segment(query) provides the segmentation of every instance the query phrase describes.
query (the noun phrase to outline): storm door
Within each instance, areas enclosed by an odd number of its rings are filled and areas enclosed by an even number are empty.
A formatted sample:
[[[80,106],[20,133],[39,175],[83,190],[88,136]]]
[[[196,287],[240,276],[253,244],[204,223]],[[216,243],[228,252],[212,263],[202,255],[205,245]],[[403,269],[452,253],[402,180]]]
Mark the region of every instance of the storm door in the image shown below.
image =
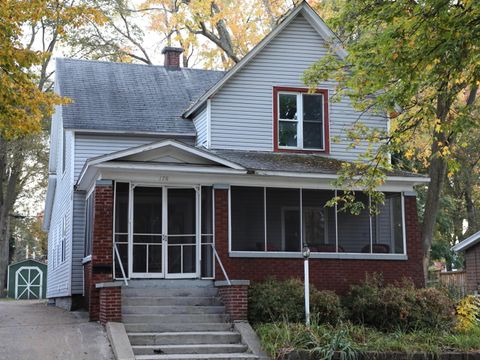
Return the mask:
[[[130,273],[132,278],[191,278],[198,277],[199,250],[198,246],[199,238],[197,229],[198,225],[198,193],[193,187],[150,187],[135,185],[132,190],[131,225],[130,239],[131,269]]]

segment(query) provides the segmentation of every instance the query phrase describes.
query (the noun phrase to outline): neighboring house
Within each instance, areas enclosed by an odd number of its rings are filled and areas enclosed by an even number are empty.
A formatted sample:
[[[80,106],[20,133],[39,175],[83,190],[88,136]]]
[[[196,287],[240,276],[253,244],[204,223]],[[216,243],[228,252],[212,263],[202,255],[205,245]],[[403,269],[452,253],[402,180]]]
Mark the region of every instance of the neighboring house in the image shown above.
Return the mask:
[[[468,293],[477,293],[480,287],[480,231],[479,231],[454,246],[453,246],[452,250],[458,253],[463,252],[465,260],[466,282],[466,289]]]
[[[370,216],[367,210],[356,216],[323,205],[341,191],[332,185],[344,161],[355,161],[366,145],[352,147],[346,133],[359,119],[372,128],[389,129],[386,116],[356,112],[346,97],[337,102],[331,100],[334,83],[321,83],[315,93],[309,93],[301,78],[304,71],[328,52],[327,43],[335,40],[334,34],[304,1],[271,33],[229,72],[179,68],[180,51],[175,48],[165,48],[165,66],[155,66],[61,59],[56,62],[55,92],[74,101],[57,108],[52,122],[49,184],[45,212],[45,229],[49,231],[48,278],[47,297],[66,307],[71,307],[73,299],[86,297],[93,319],[98,318],[99,294],[95,284],[116,279],[225,279],[259,281],[272,276],[283,278],[303,276],[301,246],[308,244],[311,250],[311,280],[318,288],[346,291],[349,285],[364,279],[366,273],[381,272],[388,282],[410,277],[419,286],[423,285],[422,249],[413,186],[429,181],[425,177],[400,171],[389,173],[380,190],[385,192],[386,200],[378,215]],[[369,198],[359,193],[359,198],[368,206]],[[346,56],[339,48],[337,56]]]

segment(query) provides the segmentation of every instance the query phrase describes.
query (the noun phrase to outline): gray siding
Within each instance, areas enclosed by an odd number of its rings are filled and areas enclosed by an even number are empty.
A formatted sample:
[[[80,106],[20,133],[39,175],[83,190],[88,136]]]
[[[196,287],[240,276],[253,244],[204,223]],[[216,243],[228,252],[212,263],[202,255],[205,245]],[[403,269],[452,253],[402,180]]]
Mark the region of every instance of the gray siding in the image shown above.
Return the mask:
[[[72,294],[83,294],[83,268],[82,261],[84,257],[85,220],[85,193],[83,192],[75,191],[73,195],[73,221],[72,264]]]
[[[197,134],[196,145],[201,147],[203,146],[207,147],[207,137],[208,127],[207,108],[206,108],[200,112],[193,120],[193,122],[195,126]]]
[[[154,142],[160,141],[163,139],[159,137],[137,136],[107,136],[104,134],[93,134],[89,135],[76,135],[75,142],[74,178],[77,179],[87,159],[103,155]],[[193,145],[193,140],[189,139],[184,139],[180,141],[184,141]]]
[[[315,31],[301,14],[295,19],[254,58],[246,66],[230,79],[211,101],[211,148],[273,151],[273,115],[272,110],[273,86],[306,87],[301,78],[303,72],[312,64],[321,57],[327,54],[326,44],[319,34]],[[366,150],[363,146],[353,149],[349,149],[349,143],[345,136],[346,131],[360,118],[363,123],[371,127],[387,128],[387,121],[384,117],[369,115],[362,115],[352,108],[348,99],[344,99],[340,102],[330,102],[330,121],[331,157],[349,160],[356,159],[359,152]],[[319,86],[333,91],[334,83],[326,83]],[[338,138],[338,143],[332,140]]]
[[[73,164],[71,160],[73,157],[74,140],[73,133],[69,131],[66,134],[66,144],[63,144],[62,126],[57,126],[57,133],[51,135],[57,137],[56,141],[58,145],[57,158],[58,183],[56,188],[50,228],[48,236],[48,253],[47,298],[70,296],[71,292],[72,228],[72,200],[73,178]],[[62,255],[61,250],[62,242],[63,222],[65,218],[66,237],[65,250],[65,261],[61,259]],[[61,148],[66,145],[65,156],[66,154],[65,171],[62,175],[62,153]],[[62,121],[58,117],[56,121]]]

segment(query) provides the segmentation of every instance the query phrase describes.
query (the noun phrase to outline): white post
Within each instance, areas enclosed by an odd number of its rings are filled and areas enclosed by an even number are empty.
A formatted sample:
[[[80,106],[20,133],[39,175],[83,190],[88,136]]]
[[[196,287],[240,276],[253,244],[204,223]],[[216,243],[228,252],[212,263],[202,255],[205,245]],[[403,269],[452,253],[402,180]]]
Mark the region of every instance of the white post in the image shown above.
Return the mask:
[[[304,280],[305,300],[305,311],[306,325],[310,327],[310,309],[309,288],[309,262],[308,258],[305,258],[304,263]]]

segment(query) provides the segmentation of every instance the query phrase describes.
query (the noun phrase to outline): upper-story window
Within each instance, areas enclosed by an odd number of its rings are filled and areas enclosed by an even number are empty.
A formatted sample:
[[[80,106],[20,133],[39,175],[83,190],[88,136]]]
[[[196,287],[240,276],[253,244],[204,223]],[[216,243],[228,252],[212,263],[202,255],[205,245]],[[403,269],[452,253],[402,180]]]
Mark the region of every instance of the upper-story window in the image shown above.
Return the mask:
[[[274,143],[276,151],[319,151],[328,152],[328,94],[327,90],[318,90],[313,93],[309,93],[307,89],[284,88],[276,87],[274,90],[274,123],[275,135]]]

